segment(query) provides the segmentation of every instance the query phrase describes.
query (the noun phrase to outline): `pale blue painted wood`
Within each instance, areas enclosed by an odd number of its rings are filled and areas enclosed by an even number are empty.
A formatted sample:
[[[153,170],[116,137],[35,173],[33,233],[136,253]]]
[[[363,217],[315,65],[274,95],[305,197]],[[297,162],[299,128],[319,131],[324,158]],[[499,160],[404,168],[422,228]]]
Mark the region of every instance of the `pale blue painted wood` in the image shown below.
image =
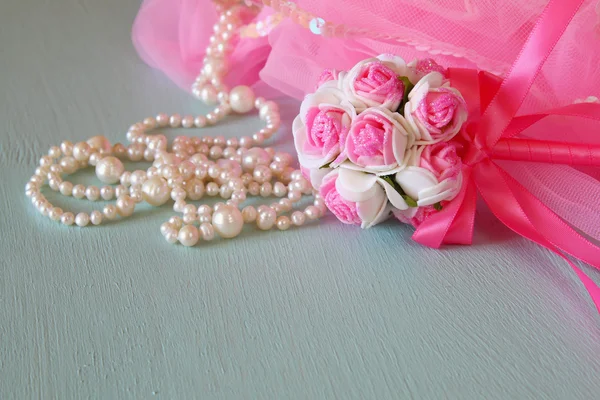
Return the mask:
[[[239,399],[592,399],[598,397],[600,364],[599,317],[571,269],[551,253],[515,236],[483,211],[479,215],[477,244],[471,248],[450,247],[436,252],[410,242],[410,229],[390,222],[366,232],[345,227],[328,218],[321,224],[283,233],[247,231],[240,239],[188,249],[165,244],[157,228],[172,213],[166,208],[142,212],[131,220],[88,229],[67,229],[38,216],[22,192],[39,156],[62,139],[80,140],[99,133],[119,141],[131,122],[160,111],[190,113],[202,110],[189,96],[138,60],[128,37],[138,2],[115,0],[62,0],[58,1],[4,0],[0,6],[0,331],[0,399],[164,398]],[[244,128],[245,122],[237,121],[211,131],[234,135]],[[291,151],[289,127],[284,129],[276,144]],[[90,210],[89,206],[56,198],[59,205]],[[289,123],[295,103],[289,101],[286,117]],[[90,172],[76,179],[94,181]]]

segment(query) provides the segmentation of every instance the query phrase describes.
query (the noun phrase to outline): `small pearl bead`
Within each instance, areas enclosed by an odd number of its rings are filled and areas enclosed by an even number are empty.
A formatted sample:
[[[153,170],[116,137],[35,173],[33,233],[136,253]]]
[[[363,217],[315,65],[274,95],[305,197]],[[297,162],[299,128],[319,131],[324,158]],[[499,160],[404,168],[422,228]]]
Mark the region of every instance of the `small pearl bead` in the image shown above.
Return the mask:
[[[77,198],[78,199],[82,199],[85,195],[85,186],[78,184],[73,187],[72,192],[73,197]]]
[[[90,221],[93,225],[97,225],[101,224],[102,220],[102,213],[99,211],[96,210],[91,213],[90,214]]]
[[[147,176],[145,171],[141,170],[136,170],[131,174],[130,179],[130,183],[132,186],[137,185],[141,185],[147,180]]]
[[[271,196],[272,192],[272,184],[269,182],[264,182],[260,187],[260,195],[263,197],[267,197]]]
[[[314,206],[308,206],[305,210],[304,212],[307,218],[311,220],[315,220],[319,218],[320,217],[320,213],[318,209]]]
[[[59,186],[60,193],[66,196],[68,196],[72,195],[73,185],[72,183],[67,181],[63,181]]]
[[[71,174],[75,172],[78,168],[76,160],[73,157],[67,156],[65,157],[64,157],[60,160],[59,164],[63,170],[63,172],[67,174]]]
[[[190,128],[194,127],[194,117],[192,116],[185,116],[182,120],[182,126],[185,128]]]
[[[256,182],[260,183],[264,183],[270,181],[272,178],[272,173],[270,169],[265,165],[257,165],[253,172],[253,177]]]
[[[201,215],[210,215],[212,212],[212,208],[208,205],[205,204],[198,207],[197,213]]]
[[[259,229],[264,230],[268,230],[272,228],[276,221],[277,216],[275,210],[274,210],[269,207],[260,211],[257,217],[257,225]]]
[[[286,198],[282,198],[278,202],[284,211],[290,211],[293,207],[293,202],[290,200]]]
[[[128,195],[120,195],[116,202],[117,211],[120,216],[125,217],[131,216],[133,214],[135,207],[135,201]]]
[[[113,187],[109,186],[103,186],[100,190],[100,196],[105,200],[111,200],[114,196],[114,191]]]
[[[126,194],[128,193],[128,189],[123,185],[118,185],[115,189],[115,195],[117,198],[124,194]]]
[[[79,227],[83,227],[88,225],[90,221],[90,218],[88,214],[83,212],[80,213],[79,212],[75,218],[75,224],[79,226]]]
[[[257,212],[255,207],[251,206],[246,206],[242,211],[242,215],[245,223],[251,223],[255,221],[257,217]]]
[[[203,222],[200,226],[200,232],[203,240],[208,241],[214,240],[215,234],[214,228],[211,223],[207,222]]]
[[[105,137],[100,135],[92,137],[91,138],[87,140],[87,144],[92,148],[98,150],[103,150],[107,152],[111,151],[112,147],[109,140]]]
[[[117,214],[117,210],[116,206],[111,204],[112,205],[108,205],[103,208],[103,214],[108,220],[112,220],[116,218]]]
[[[68,141],[63,141],[60,146],[61,151],[65,156],[69,156],[72,155],[73,147],[73,143],[67,140]]]
[[[90,186],[86,189],[85,194],[88,200],[92,201],[96,201],[99,199],[100,195],[100,190],[98,187],[94,186]]]
[[[302,226],[305,222],[306,218],[304,213],[300,211],[296,211],[291,214],[291,219],[292,223],[296,226]]]
[[[243,227],[244,220],[242,214],[236,207],[224,205],[214,212],[212,218],[212,224],[216,232],[223,238],[232,238],[239,235]]]
[[[170,225],[174,228],[178,230],[182,228],[183,222],[181,218],[177,216],[172,216],[168,221]]]
[[[69,212],[65,212],[60,218],[61,223],[64,225],[68,226],[72,225],[75,221],[75,217],[74,217],[73,213]]]
[[[187,195],[186,191],[182,188],[180,187],[176,187],[171,190],[170,194],[171,198],[175,201],[182,201],[186,199]]]
[[[232,193],[232,189],[225,185],[224,185],[220,187],[219,191],[220,197],[224,199],[228,199],[231,197]]]
[[[276,225],[279,230],[284,231],[290,228],[291,223],[289,218],[285,216],[280,216],[282,217],[277,218]]]
[[[90,155],[90,147],[87,143],[83,142],[81,142],[76,144],[73,148],[73,156],[76,160],[81,161],[87,161]]]
[[[293,190],[288,192],[288,198],[293,202],[298,202],[301,198],[301,192],[297,190]]]
[[[285,196],[287,192],[287,188],[286,187],[283,183],[279,182],[276,182],[273,187],[273,194],[277,197],[281,197]]]
[[[192,214],[184,214],[183,218],[183,222],[186,224],[193,224],[198,218],[198,216],[194,213]]]
[[[55,221],[59,221],[63,213],[63,211],[61,208],[57,207],[53,207],[48,213],[48,215],[51,219]]]
[[[214,87],[210,86],[206,86],[200,90],[200,99],[207,105],[213,105],[217,104],[218,96],[217,92]]]
[[[185,191],[190,200],[196,201],[201,199],[204,195],[205,189],[204,183],[200,179],[196,178],[192,178],[186,183]]]
[[[168,126],[169,124],[169,117],[167,114],[161,113],[156,116],[156,120],[158,127],[159,127],[163,128]]]
[[[218,194],[220,189],[218,185],[214,182],[209,182],[206,186],[206,193],[207,195],[212,197],[217,195]]]
[[[166,241],[171,244],[175,244],[177,242],[178,238],[178,232],[175,230],[170,230],[164,236]]]
[[[171,192],[166,180],[160,177],[153,177],[143,182],[141,190],[141,195],[144,201],[148,203],[153,206],[160,206],[166,203],[170,196]]]
[[[169,125],[174,128],[177,128],[181,126],[182,121],[182,117],[178,114],[174,114],[170,117],[169,121]]]
[[[173,210],[176,212],[183,212],[183,210],[186,205],[185,201],[181,200],[180,201],[176,201],[173,206]]]
[[[202,128],[206,126],[206,118],[203,116],[198,116],[194,119],[194,123],[195,127],[200,128]]]

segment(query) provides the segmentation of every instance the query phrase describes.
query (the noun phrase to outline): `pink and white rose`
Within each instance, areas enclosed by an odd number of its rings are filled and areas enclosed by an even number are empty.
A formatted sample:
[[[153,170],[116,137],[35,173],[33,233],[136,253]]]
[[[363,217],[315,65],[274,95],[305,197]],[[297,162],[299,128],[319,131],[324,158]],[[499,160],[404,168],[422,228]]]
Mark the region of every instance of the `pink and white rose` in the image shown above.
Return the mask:
[[[414,142],[412,132],[408,127],[406,120],[399,114],[382,107],[373,107],[364,111],[355,118],[347,135],[343,156],[361,169],[370,172],[377,173],[394,170],[404,163],[406,150],[411,147]]]
[[[339,71],[338,71],[334,69],[329,69],[329,68],[324,70],[319,78],[319,79],[315,88],[315,90],[317,90],[323,85],[327,82],[332,81],[337,81],[339,76]]]
[[[372,58],[364,60],[355,65],[347,74],[340,74],[339,79],[339,83],[340,87],[359,113],[369,107],[384,107],[392,111],[396,111],[401,103],[404,96],[404,85],[398,76],[404,76],[407,72],[406,62],[399,57],[388,55],[381,55],[376,58]]]
[[[415,84],[419,82],[423,77],[432,72],[438,72],[445,77],[446,75],[446,69],[430,58],[425,59],[416,59],[412,61],[408,65],[408,77],[411,83]]]
[[[362,228],[368,228],[387,219],[393,209],[402,210],[408,210],[408,206],[400,194],[388,183],[378,176],[360,171],[341,167],[331,171],[323,178],[319,188],[319,192],[329,210],[341,221],[347,224],[361,225]]]
[[[415,86],[408,96],[409,100],[406,104],[404,114],[419,142],[423,144],[435,143],[452,139],[459,131],[468,117],[468,112],[466,104],[459,91],[451,87],[449,83],[440,72],[434,71],[424,76]]]
[[[450,201],[459,194],[462,184],[462,163],[460,158],[457,154],[455,145],[450,143],[438,143],[433,145],[422,146],[412,159],[409,166],[396,173],[395,180],[409,197],[417,201],[419,207],[429,206],[444,201]]]
[[[294,119],[292,127],[295,145],[301,166],[311,169],[318,168],[333,161],[341,152],[353,119],[356,115],[356,112],[350,103],[346,101],[342,92],[332,85],[326,84],[317,91],[317,92],[307,95],[301,105],[300,114]]]
[[[426,206],[424,207],[410,208],[406,210],[394,210],[393,213],[396,218],[402,223],[409,224],[416,228],[417,228],[430,216],[438,212],[433,206]]]

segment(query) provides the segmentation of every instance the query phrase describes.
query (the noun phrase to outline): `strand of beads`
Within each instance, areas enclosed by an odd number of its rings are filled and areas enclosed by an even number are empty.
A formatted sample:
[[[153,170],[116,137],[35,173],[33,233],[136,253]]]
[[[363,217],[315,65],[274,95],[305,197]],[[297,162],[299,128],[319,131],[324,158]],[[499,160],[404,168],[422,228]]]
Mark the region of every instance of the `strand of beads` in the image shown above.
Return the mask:
[[[308,220],[317,220],[326,210],[325,204],[301,173],[290,166],[293,160],[291,155],[260,146],[278,130],[280,125],[279,107],[275,102],[255,97],[253,90],[246,86],[238,86],[229,91],[222,81],[228,70],[226,59],[245,21],[254,14],[237,2],[225,2],[217,5],[220,16],[207,50],[202,71],[192,88],[193,95],[209,105],[219,104],[207,115],[187,116],[159,114],[132,125],[126,135],[128,146],[118,143],[112,145],[103,135],[75,144],[65,140],[59,147],[52,147],[46,156],[40,158],[40,165],[26,186],[26,194],[42,214],[65,225],[99,225],[106,219],[124,218],[133,214],[137,203],[143,202],[160,207],[172,198],[174,211],[183,214],[171,218],[161,225],[161,232],[167,241],[192,246],[201,239],[208,241],[218,236],[231,239],[241,233],[244,223],[255,224],[261,231],[276,228],[283,231],[293,226],[301,226]],[[170,147],[166,136],[155,131],[162,128],[201,128],[215,124],[231,113],[244,114],[256,109],[265,126],[253,134],[239,138],[177,136]],[[75,215],[51,204],[40,190],[45,184],[63,195],[91,201],[116,199],[115,203],[89,213],[81,212]],[[102,187],[75,185],[63,178],[87,166],[94,166],[97,177],[106,185]],[[269,205],[239,207],[246,201],[248,195],[266,197],[274,196],[281,199]],[[146,170],[126,171],[122,159],[133,161],[149,160],[153,165]],[[211,207],[205,204],[197,207],[185,200],[197,201],[206,196],[213,197],[220,196],[225,202]],[[294,204],[300,201],[303,195],[314,194],[314,203],[301,211],[293,211]]]

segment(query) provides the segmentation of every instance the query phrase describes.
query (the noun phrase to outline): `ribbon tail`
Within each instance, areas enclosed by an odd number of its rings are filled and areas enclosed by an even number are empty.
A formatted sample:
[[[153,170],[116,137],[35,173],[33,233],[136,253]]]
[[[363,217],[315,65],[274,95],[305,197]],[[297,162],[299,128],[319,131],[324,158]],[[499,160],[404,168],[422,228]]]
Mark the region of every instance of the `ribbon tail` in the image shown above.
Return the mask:
[[[474,170],[474,178],[478,189],[491,210],[498,219],[508,227],[517,233],[551,250],[568,262],[580,279],[600,312],[600,289],[592,280],[564,254],[569,254],[591,265],[600,270],[600,249],[584,238],[504,171],[488,159],[477,165]]]
[[[439,248],[443,244],[463,244],[468,245],[472,243],[477,194],[475,184],[472,178],[472,168],[464,165],[463,170],[463,186],[456,198],[452,200],[449,204],[445,205],[443,210],[427,218],[416,230],[412,237],[417,242],[423,245],[434,248]]]

